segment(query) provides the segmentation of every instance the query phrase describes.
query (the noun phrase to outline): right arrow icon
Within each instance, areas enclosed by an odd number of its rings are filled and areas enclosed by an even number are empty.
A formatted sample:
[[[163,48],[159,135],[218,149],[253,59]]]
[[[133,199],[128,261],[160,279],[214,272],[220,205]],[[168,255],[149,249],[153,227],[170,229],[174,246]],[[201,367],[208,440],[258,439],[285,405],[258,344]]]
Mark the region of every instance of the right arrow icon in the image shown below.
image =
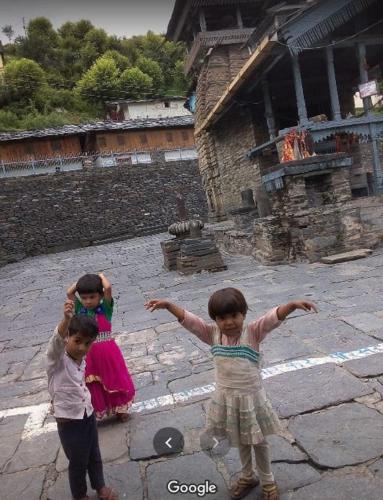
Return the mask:
[[[213,440],[215,444],[214,443],[213,449],[214,449],[218,446],[219,442],[216,437],[213,437]]]

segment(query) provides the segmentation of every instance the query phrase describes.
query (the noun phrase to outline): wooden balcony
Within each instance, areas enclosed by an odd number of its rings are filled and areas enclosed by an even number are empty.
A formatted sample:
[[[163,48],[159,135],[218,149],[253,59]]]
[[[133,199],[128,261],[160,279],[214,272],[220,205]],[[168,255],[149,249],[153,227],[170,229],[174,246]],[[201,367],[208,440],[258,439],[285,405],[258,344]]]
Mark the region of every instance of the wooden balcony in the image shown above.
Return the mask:
[[[212,31],[199,32],[194,41],[185,63],[185,74],[188,74],[196,62],[203,52],[210,48],[220,45],[237,44],[244,43],[249,39],[255,28],[244,28],[240,29],[236,29]]]

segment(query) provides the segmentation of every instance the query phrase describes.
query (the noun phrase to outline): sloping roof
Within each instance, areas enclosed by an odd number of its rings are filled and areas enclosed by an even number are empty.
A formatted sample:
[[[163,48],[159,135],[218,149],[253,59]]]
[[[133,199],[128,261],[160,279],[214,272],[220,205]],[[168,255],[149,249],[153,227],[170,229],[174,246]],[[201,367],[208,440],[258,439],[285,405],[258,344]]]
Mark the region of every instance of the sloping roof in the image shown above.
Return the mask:
[[[354,17],[370,5],[381,0],[319,0],[308,8],[296,13],[293,18],[279,29],[275,28],[272,32],[266,30],[264,35],[257,44],[256,49],[244,65],[238,74],[231,82],[210,113],[196,132],[197,135],[216,121],[222,116],[222,112],[230,103],[237,92],[246,85],[249,79],[253,78],[254,72],[265,57],[269,57],[271,47],[278,44],[282,47],[286,45],[286,50],[297,53],[306,48],[314,45]],[[262,30],[257,30],[253,34],[258,36],[258,31],[263,35]]]
[[[79,125],[67,125],[60,127],[50,128],[38,130],[23,131],[19,132],[3,133],[0,134],[0,142],[19,140],[30,138],[40,138],[54,136],[61,136],[83,134],[90,132],[103,132],[125,130],[131,130],[157,128],[189,127],[194,125],[194,115],[183,115],[183,116],[156,118],[132,119],[120,122],[108,121],[103,121]]]
[[[291,51],[297,53],[306,48],[314,45],[351,19],[369,6],[379,0],[325,0],[314,4],[311,8],[304,11],[295,19],[285,25],[280,29],[279,38],[285,41]]]

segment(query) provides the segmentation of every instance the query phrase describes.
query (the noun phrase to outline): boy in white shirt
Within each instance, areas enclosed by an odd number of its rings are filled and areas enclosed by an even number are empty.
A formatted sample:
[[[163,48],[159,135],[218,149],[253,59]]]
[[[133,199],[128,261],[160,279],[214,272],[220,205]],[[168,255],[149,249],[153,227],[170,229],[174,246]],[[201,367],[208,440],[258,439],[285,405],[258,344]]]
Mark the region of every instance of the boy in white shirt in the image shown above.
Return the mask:
[[[86,478],[87,471],[92,488],[96,490],[101,500],[115,500],[119,497],[114,490],[105,486],[102,461],[99,448],[97,428],[89,391],[86,386],[85,379],[85,357],[98,333],[98,326],[94,319],[81,315],[73,315],[74,309],[74,302],[68,299],[64,306],[64,317],[56,328],[48,346],[47,355],[48,362],[47,369],[49,392],[52,400],[53,412],[57,422],[59,437],[65,453],[69,461],[69,479],[72,495],[75,500],[88,500]]]

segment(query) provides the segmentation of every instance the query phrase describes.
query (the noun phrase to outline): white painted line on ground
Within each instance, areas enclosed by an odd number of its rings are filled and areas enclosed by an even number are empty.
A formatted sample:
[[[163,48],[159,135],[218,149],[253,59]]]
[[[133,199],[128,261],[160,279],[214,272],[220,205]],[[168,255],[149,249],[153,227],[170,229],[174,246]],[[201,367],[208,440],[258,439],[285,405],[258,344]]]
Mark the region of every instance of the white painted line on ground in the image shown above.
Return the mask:
[[[327,356],[294,360],[276,365],[268,368],[262,369],[262,377],[264,379],[286,373],[309,368],[329,363],[342,364],[347,361],[365,358],[375,354],[383,353],[383,343],[347,352],[335,352]],[[57,428],[55,422],[44,423],[48,414],[50,405],[46,402],[38,405],[21,407],[4,410],[0,410],[0,418],[21,415],[28,415],[22,435],[22,439],[30,439],[42,434],[53,431]],[[170,395],[166,395],[140,402],[134,403],[131,408],[131,412],[138,413],[145,411],[167,406],[170,407],[178,403],[187,401],[192,398],[208,394],[214,391],[215,387],[214,383],[194,388]]]

